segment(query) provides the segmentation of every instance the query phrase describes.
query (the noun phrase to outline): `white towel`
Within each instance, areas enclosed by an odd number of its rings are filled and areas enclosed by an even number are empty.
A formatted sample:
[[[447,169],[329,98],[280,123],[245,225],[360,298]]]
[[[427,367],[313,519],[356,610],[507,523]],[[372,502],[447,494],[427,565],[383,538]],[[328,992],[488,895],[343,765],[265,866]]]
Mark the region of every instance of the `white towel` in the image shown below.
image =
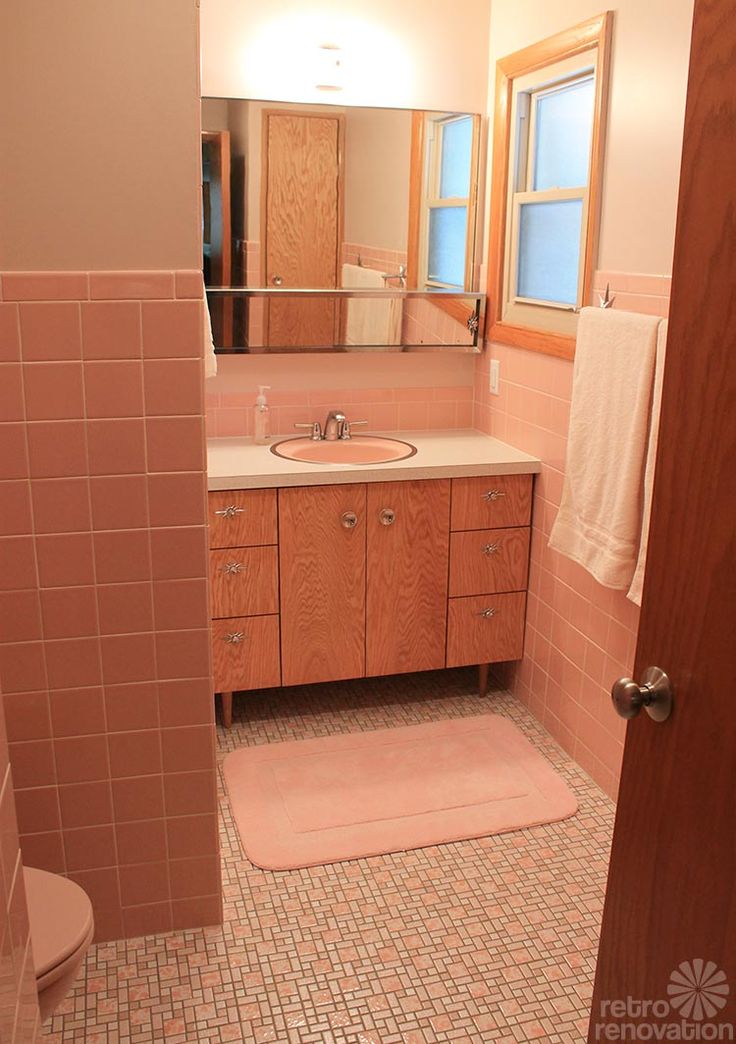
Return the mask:
[[[644,468],[646,456],[659,317],[586,307],[580,312],[574,368],[570,426],[561,505],[548,544],[583,566],[605,587],[629,590],[638,556],[642,514]]]
[[[641,600],[648,545],[648,538],[651,515],[653,481],[655,472],[661,405],[661,399],[665,357],[668,323],[665,319],[659,326],[657,339],[655,369],[644,479],[642,522],[638,558],[632,582],[627,597],[637,605],[641,605]]]
[[[398,298],[392,298],[382,301],[376,298],[364,299],[353,299],[347,300],[346,344],[357,346],[393,346],[401,343],[402,312],[402,301]],[[342,288],[385,288],[386,284],[382,273],[374,269],[345,263],[342,268]]]
[[[202,321],[203,353],[204,357],[204,375],[206,379],[217,375],[217,360],[212,329],[211,318],[203,280]]]

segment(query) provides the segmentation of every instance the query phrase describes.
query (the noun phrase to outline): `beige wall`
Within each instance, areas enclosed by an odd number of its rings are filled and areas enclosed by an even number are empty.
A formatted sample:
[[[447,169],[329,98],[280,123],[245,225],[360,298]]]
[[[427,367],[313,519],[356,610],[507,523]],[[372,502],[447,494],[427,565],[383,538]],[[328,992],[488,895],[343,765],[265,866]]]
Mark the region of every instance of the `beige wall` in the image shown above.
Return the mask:
[[[201,0],[203,95],[264,98],[316,102],[325,98],[316,88],[315,55],[320,44],[333,43],[341,45],[345,64],[345,87],[340,96],[341,103],[482,112],[486,101],[489,0],[464,0],[450,11],[443,0],[306,0],[279,0],[258,4],[234,0]]]
[[[199,268],[199,166],[198,0],[24,0],[0,5],[0,97],[4,100],[0,137],[0,269],[13,270]]]
[[[598,269],[668,275],[671,270],[693,3],[689,0],[620,0],[615,6],[612,69]],[[490,69],[499,58],[595,15],[605,8],[596,0],[495,0],[491,3]],[[489,112],[493,112],[493,76],[489,87]]]
[[[350,109],[346,111],[345,176],[345,222],[343,239],[349,243],[370,245],[390,250],[407,251],[407,245],[412,113],[407,110]]]

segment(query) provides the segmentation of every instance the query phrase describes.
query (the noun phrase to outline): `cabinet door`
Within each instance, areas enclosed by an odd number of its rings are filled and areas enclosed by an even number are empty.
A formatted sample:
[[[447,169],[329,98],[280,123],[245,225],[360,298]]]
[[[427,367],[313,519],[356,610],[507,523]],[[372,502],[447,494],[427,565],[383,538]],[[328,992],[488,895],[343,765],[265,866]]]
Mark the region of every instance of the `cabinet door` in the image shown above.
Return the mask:
[[[449,479],[369,484],[367,488],[367,593],[366,674],[377,675],[432,669],[444,667],[448,576],[450,490]]]
[[[365,672],[365,566],[366,498],[365,486],[361,484],[279,489],[279,507],[282,668],[283,685],[289,685],[361,677]]]

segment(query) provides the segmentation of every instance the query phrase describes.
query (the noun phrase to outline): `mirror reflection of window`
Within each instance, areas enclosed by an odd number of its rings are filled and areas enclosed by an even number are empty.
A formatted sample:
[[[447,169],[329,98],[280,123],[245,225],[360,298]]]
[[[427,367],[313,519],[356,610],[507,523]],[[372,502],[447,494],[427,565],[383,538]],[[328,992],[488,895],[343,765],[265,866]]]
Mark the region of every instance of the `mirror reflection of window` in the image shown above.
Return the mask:
[[[421,169],[413,172],[413,208],[418,211],[418,237],[414,267],[417,288],[469,291],[473,284],[472,264],[475,226],[475,201],[477,193],[477,163],[479,119],[467,114],[420,113],[422,124],[420,132],[423,141],[421,149],[416,150],[422,157]]]

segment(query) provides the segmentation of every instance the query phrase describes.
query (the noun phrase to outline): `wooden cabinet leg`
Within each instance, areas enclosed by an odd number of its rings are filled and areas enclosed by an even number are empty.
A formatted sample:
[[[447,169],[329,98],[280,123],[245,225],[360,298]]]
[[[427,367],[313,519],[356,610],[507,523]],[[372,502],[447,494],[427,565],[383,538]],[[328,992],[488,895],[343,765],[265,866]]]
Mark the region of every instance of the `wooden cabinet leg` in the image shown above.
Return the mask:
[[[225,728],[230,728],[232,724],[232,714],[233,691],[220,693],[221,703],[222,721]]]
[[[489,664],[485,663],[479,665],[479,696],[484,698],[487,694],[488,688],[489,668]]]

